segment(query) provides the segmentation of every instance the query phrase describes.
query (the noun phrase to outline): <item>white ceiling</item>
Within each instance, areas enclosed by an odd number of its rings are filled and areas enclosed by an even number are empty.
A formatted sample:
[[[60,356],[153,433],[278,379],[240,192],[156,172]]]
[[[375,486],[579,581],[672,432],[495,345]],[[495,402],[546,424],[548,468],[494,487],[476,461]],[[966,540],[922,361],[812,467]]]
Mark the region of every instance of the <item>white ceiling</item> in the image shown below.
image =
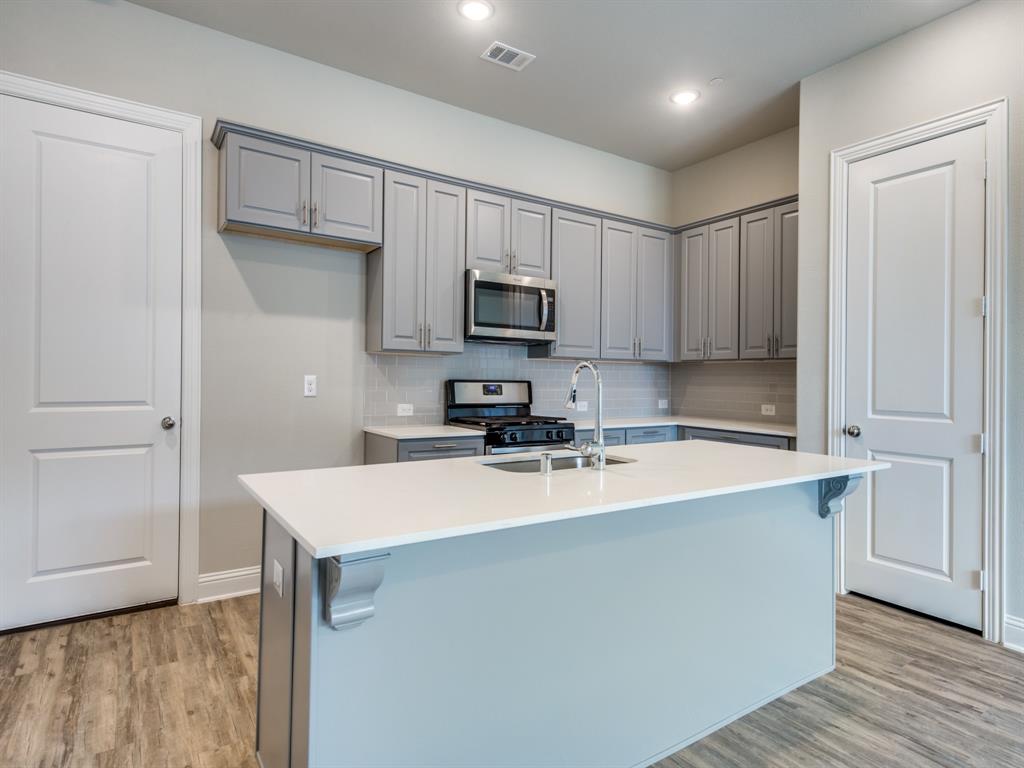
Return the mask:
[[[485,22],[471,22],[458,15],[455,0],[134,0],[140,4],[215,29],[462,107],[672,171],[797,124],[799,79],[965,5],[971,0],[494,0],[495,15]],[[478,55],[495,39],[537,55],[537,59],[520,74],[481,60]],[[669,93],[686,88],[701,90],[702,97],[688,108],[670,104]],[[726,80],[714,89],[707,82],[715,76]]]

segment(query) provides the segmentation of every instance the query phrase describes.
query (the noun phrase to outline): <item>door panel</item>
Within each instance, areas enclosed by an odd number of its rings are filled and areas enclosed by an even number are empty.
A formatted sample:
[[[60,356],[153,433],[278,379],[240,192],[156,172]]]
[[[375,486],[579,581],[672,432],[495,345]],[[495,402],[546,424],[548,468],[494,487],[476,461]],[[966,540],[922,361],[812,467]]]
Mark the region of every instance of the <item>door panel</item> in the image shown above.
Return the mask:
[[[699,360],[704,358],[706,339],[708,332],[707,324],[708,296],[708,255],[709,227],[704,226],[681,233],[680,294],[682,302],[680,310],[680,356],[682,360]]]
[[[738,346],[739,250],[740,230],[738,218],[709,225],[709,264],[708,315],[709,359],[738,359]]]
[[[552,278],[557,282],[556,295],[556,321],[557,341],[552,345],[551,352],[554,357],[583,358],[600,356],[601,296],[601,219],[594,217],[555,209],[553,213],[552,258]]]
[[[538,277],[549,279],[551,271],[550,255],[551,251],[551,208],[519,200],[513,200],[511,204],[511,246],[516,274]]]
[[[640,340],[640,359],[669,361],[672,357],[673,293],[673,274],[669,235],[654,230],[640,229],[639,236],[637,281],[638,279],[637,334]]]
[[[4,222],[0,238],[0,379],[0,465],[4,470],[0,501],[0,629],[173,598],[177,594],[179,449],[177,428],[165,432],[159,424],[165,415],[180,421],[182,196],[182,145],[179,133],[2,95],[1,99],[0,208]]]
[[[774,213],[771,209],[741,216],[740,297],[740,358],[747,359],[767,358],[771,356],[771,341],[773,336],[774,294]]]
[[[462,352],[464,345],[465,238],[465,188],[431,180],[427,182],[426,313],[428,350],[438,352]]]
[[[777,339],[776,358],[795,358],[797,354],[797,310],[798,230],[799,214],[797,202],[774,208],[774,235],[775,239],[774,258],[775,277],[774,302],[774,333]]]
[[[225,139],[227,168],[221,175],[221,183],[231,182],[224,191],[227,220],[305,232],[310,231],[310,152],[245,136],[229,133]]]
[[[601,357],[607,359],[634,359],[637,334],[636,319],[636,290],[638,230],[635,226],[604,220],[602,224],[602,312]]]
[[[469,189],[467,199],[467,268],[490,272],[509,272],[511,217],[511,202],[509,198]]]
[[[391,298],[383,303],[383,348],[393,350],[419,351],[423,346],[426,269],[426,222],[427,218],[426,179],[389,170],[385,172],[385,208],[383,274],[385,295]]]
[[[982,563],[982,458],[979,445],[983,422],[983,320],[979,309],[984,289],[984,128],[973,128],[859,162],[851,166],[848,239],[847,422],[862,427],[861,438],[845,438],[848,456],[891,461],[893,468],[870,479],[846,503],[846,567],[848,588],[974,628],[982,626],[982,604],[977,577]]]
[[[382,243],[383,218],[382,203],[383,168],[354,162],[331,156],[314,153],[312,157],[312,181],[311,200],[314,210],[311,215],[311,231],[318,234],[373,243]]]

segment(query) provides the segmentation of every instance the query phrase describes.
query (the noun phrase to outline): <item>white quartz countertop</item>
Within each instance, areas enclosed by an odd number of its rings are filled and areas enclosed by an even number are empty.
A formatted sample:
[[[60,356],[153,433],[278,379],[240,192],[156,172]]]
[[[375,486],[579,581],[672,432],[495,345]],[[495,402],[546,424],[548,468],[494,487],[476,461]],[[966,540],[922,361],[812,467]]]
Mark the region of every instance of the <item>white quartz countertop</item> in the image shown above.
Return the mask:
[[[616,418],[605,419],[605,429],[664,426],[685,426],[778,436],[796,437],[796,425],[788,424],[677,415]],[[365,427],[363,431],[397,440],[430,439],[461,437],[481,437],[482,433],[478,430],[444,425],[376,426]],[[569,421],[573,422],[577,430],[593,429],[592,415],[582,419],[578,413],[574,419],[570,413]]]
[[[676,441],[654,444],[613,447],[608,454],[636,461],[609,466],[603,471],[584,469],[559,470],[548,476],[500,471],[486,464],[527,459],[534,454],[522,454],[304,470],[239,476],[242,485],[314,558],[358,554],[392,547],[617,511],[863,473],[890,466],[885,463],[702,441]]]

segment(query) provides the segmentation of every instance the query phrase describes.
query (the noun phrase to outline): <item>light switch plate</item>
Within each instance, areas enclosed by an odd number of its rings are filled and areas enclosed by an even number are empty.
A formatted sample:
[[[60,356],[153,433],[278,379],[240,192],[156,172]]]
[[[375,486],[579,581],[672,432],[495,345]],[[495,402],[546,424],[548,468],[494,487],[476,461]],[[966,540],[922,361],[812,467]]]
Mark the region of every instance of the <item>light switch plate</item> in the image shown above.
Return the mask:
[[[668,400],[666,399],[659,399],[658,402],[658,408],[661,409],[667,409],[668,407]]]
[[[576,411],[584,412],[588,411],[588,401],[577,401],[576,406]]]
[[[776,415],[776,409],[775,404],[761,404],[761,415],[768,416],[772,416]]]
[[[317,397],[317,376],[315,375],[308,374],[304,376],[304,397]]]
[[[283,597],[283,566],[275,559],[273,562],[273,585],[279,597]]]
[[[398,403],[396,411],[397,416],[412,416],[414,413],[414,408],[413,404],[403,403]]]

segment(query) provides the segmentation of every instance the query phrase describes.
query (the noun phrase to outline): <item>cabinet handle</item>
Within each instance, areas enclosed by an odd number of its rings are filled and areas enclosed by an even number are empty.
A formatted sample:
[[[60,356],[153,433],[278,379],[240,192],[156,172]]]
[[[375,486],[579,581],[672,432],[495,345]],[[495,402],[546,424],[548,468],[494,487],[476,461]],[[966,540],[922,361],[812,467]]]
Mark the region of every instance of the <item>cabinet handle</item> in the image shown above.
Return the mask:
[[[302,205],[302,210],[301,223],[306,225],[307,221],[307,201],[303,200]]]
[[[638,337],[637,340],[637,356],[638,358],[642,357],[642,339]]]
[[[418,337],[418,346],[423,349],[423,324],[419,322],[417,331]]]
[[[661,430],[646,430],[642,433],[645,435],[657,435],[662,433]]]
[[[779,350],[780,344],[778,335],[775,336],[774,356],[777,358],[779,357]]]
[[[506,267],[509,273],[513,272],[512,271],[511,254],[506,251],[505,256]]]
[[[426,331],[426,345],[428,349],[431,345],[432,341],[431,324],[427,322]]]
[[[518,260],[517,253],[514,249],[511,254],[510,269],[511,272],[516,272],[518,268]]]
[[[315,229],[318,227],[318,202],[314,202],[312,209],[312,228]]]
[[[458,447],[457,443],[439,443],[433,445],[433,449],[453,449]]]
[[[768,358],[773,357],[773,347],[772,336],[768,334],[767,341],[767,354]]]

